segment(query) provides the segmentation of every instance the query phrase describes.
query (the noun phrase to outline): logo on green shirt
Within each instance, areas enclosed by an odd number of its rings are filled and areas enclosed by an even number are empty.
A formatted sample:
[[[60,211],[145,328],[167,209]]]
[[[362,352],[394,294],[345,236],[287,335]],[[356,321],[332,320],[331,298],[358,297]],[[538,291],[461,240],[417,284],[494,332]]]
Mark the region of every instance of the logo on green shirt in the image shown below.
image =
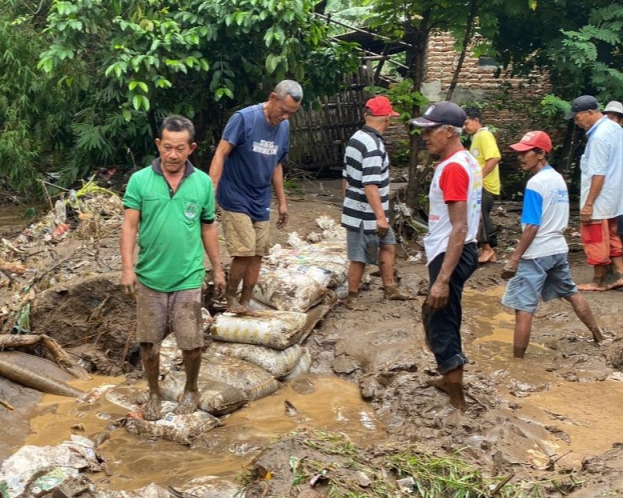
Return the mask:
[[[184,211],[185,216],[189,219],[194,219],[197,214],[197,205],[194,203],[190,202],[186,204],[185,213]]]

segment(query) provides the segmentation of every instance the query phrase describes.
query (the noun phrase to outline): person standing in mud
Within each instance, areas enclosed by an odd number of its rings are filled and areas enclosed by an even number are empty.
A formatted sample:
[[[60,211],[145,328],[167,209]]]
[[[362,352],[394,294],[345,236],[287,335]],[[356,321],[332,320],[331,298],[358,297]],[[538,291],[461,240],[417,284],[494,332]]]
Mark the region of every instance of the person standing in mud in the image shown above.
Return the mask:
[[[578,289],[582,291],[601,291],[623,287],[623,248],[621,240],[617,234],[617,217],[623,214],[623,128],[615,122],[609,119],[598,110],[598,102],[593,96],[583,95],[574,100],[570,111],[564,119],[574,119],[575,124],[586,131],[588,141],[580,162],[581,178],[580,216],[582,242],[589,266],[593,266],[594,272],[593,282],[579,285]],[[606,276],[611,263],[614,274],[611,281],[607,281]]]
[[[227,308],[229,312],[245,315],[257,315],[250,307],[253,290],[259,278],[262,257],[268,255],[270,247],[270,220],[271,182],[274,189],[278,205],[277,228],[283,228],[288,220],[288,211],[283,182],[283,166],[289,150],[289,117],[298,111],[302,103],[303,91],[299,83],[291,80],[282,80],[271,93],[266,102],[245,108],[237,112],[229,119],[217,148],[210,167],[210,173],[220,208],[223,231],[229,253],[232,258],[226,292]],[[242,291],[238,298],[238,289],[242,281]]]
[[[199,399],[197,382],[204,342],[201,308],[201,290],[205,275],[204,260],[206,252],[212,266],[217,293],[224,291],[225,280],[219,252],[217,229],[215,223],[215,206],[212,182],[207,174],[195,168],[187,158],[196,149],[194,125],[183,116],[169,116],[163,121],[158,137],[155,142],[160,156],[151,165],[131,175],[123,200],[124,218],[121,233],[122,283],[123,291],[137,298],[137,321],[136,338],[140,345],[141,356],[148,383],[149,396],[142,415],[147,420],[158,420],[161,416],[161,394],[159,386],[160,343],[171,330],[175,334],[178,346],[182,351],[187,383],[175,413],[186,414],[196,411]],[[133,263],[137,233],[139,249],[138,260],[135,267]]]
[[[342,211],[341,224],[347,231],[347,255],[349,260],[348,279],[348,295],[345,302],[347,308],[353,310],[362,310],[366,309],[358,301],[359,287],[367,264],[378,264],[384,289],[384,298],[390,300],[405,300],[414,299],[411,295],[404,293],[397,288],[394,278],[394,263],[396,238],[393,230],[389,223],[389,159],[385,149],[383,133],[389,125],[391,118],[400,115],[394,111],[388,98],[384,96],[377,96],[366,101],[364,112],[365,125],[350,138],[345,149],[343,179],[344,198]]]
[[[461,410],[467,409],[463,387],[463,370],[468,361],[462,350],[462,342],[460,330],[462,314],[461,300],[464,284],[478,266],[477,237],[480,217],[482,189],[482,173],[479,164],[463,146],[460,138],[467,115],[458,105],[451,102],[440,102],[430,106],[423,115],[410,121],[412,125],[423,128],[423,139],[429,152],[442,160],[436,165],[429,193],[429,231],[424,240],[429,276],[429,292],[422,309],[422,318],[425,330],[427,343],[434,355],[442,378],[431,380],[429,384],[446,392],[452,405]]]
[[[569,218],[569,200],[566,182],[560,174],[549,165],[548,161],[552,146],[550,137],[544,131],[532,131],[525,134],[519,142],[510,146],[518,155],[521,169],[531,175],[525,189],[521,219],[523,229],[521,237],[514,251],[507,261],[501,277],[509,281],[501,303],[515,310],[516,321],[514,333],[513,354],[514,358],[523,358],[530,340],[533,317],[541,297],[546,301],[562,297],[570,302],[576,314],[592,333],[594,341],[598,343],[604,339],[601,331],[587,302],[579,292],[571,277],[567,256],[568,247],[564,234]]]
[[[497,261],[495,250],[497,246],[497,238],[495,232],[495,228],[491,219],[491,213],[495,200],[500,194],[501,188],[499,166],[501,155],[494,135],[481,122],[481,114],[478,109],[471,107],[465,110],[467,117],[464,126],[464,131],[473,137],[469,151],[477,160],[482,170],[483,181],[481,222],[478,236],[478,240],[481,250],[478,260],[480,264],[493,263]]]

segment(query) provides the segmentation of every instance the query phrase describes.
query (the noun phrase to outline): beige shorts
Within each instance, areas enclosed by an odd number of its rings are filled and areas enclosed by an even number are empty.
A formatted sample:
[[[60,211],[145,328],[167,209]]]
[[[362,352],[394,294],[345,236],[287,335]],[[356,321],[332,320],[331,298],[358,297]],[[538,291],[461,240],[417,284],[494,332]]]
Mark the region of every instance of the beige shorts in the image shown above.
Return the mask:
[[[178,347],[182,350],[190,350],[204,347],[203,324],[201,309],[201,288],[185,290],[170,293],[154,291],[138,282],[137,303],[137,325],[136,338],[138,342],[154,344],[158,346],[171,331],[175,334]]]
[[[270,234],[270,221],[252,221],[248,215],[243,213],[231,212],[222,210],[221,213],[221,222],[229,255],[235,257],[265,256],[269,254],[269,250],[271,245]]]

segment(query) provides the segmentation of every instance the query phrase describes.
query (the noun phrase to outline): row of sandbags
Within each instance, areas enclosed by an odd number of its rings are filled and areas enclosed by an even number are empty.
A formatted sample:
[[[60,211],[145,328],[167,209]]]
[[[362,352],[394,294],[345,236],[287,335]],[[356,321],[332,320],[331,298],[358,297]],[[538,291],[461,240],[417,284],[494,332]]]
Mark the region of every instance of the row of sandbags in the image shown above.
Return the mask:
[[[258,316],[246,316],[223,313],[216,315],[208,328],[213,341],[203,356],[198,382],[200,393],[199,410],[193,415],[173,416],[174,402],[181,396],[185,383],[185,373],[179,370],[181,355],[173,337],[166,338],[161,347],[161,391],[166,400],[172,403],[163,407],[164,419],[154,422],[143,421],[136,396],[114,390],[106,394],[109,400],[128,409],[126,429],[138,435],[172,440],[182,444],[193,445],[199,436],[219,425],[217,417],[233,412],[249,402],[272,394],[279,388],[280,382],[290,380],[308,371],[312,360],[308,349],[301,345],[317,323],[331,308],[336,301],[335,289],[346,281],[348,262],[345,255],[345,238],[337,237],[311,244],[303,241],[293,232],[288,240],[293,249],[285,249],[275,245],[263,268],[253,297]],[[325,225],[332,227],[332,220],[324,220]]]

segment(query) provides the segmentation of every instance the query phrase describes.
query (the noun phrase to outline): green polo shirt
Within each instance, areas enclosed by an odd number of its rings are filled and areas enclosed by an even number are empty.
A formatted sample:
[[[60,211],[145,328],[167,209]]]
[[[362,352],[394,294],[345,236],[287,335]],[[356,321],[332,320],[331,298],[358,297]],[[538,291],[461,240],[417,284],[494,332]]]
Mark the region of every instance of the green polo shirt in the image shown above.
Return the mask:
[[[158,292],[171,292],[201,287],[205,276],[203,242],[201,236],[201,223],[214,223],[215,217],[215,208],[213,187],[210,177],[187,162],[185,173],[175,194],[163,176],[159,158],[152,165],[132,174],[123,199],[124,208],[141,211],[138,241],[139,249],[138,259],[135,269],[138,280],[147,287]]]

